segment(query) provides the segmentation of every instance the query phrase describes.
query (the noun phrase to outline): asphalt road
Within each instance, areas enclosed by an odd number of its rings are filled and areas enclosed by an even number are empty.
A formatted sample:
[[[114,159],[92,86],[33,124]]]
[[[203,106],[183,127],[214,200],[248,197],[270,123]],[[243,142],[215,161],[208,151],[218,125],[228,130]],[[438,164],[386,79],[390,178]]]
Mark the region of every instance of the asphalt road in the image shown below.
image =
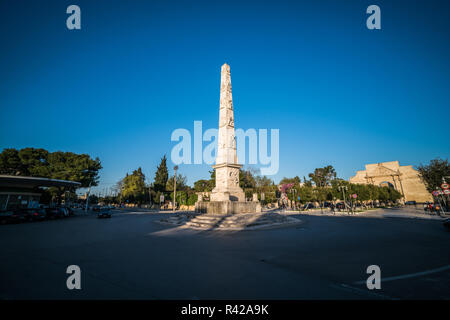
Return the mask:
[[[365,217],[330,217],[298,215],[305,223],[294,227],[254,231],[227,232],[209,231],[183,231],[155,222],[168,214],[140,213],[115,213],[111,219],[98,219],[94,216],[79,216],[60,220],[0,226],[0,299],[450,299],[450,234],[438,220],[401,217],[383,217],[379,212]],[[81,269],[81,290],[68,290],[66,286],[66,267],[77,264]],[[365,284],[367,278],[366,269],[368,265],[378,265],[381,269],[381,290],[368,290]]]

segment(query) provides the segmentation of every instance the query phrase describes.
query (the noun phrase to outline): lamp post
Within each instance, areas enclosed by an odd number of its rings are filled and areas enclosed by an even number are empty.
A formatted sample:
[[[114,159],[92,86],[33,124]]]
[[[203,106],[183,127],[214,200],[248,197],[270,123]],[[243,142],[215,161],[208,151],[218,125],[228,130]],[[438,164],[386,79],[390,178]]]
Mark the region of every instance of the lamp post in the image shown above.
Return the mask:
[[[151,209],[152,205],[151,189],[151,185],[150,183],[148,189],[149,195],[149,204],[150,208],[148,209]]]
[[[298,191],[294,188],[291,189],[292,195],[292,201],[293,205],[292,206],[293,208],[296,207],[296,197],[295,199],[297,192]]]
[[[173,206],[173,212],[175,212],[176,208],[175,209],[176,201],[176,177],[178,166],[175,166],[174,169],[174,189]]]
[[[92,181],[91,183],[90,181],[87,194],[86,199],[86,201],[85,212],[89,211],[88,210],[89,198],[90,194],[91,186]]]
[[[342,190],[343,195],[343,199],[345,208],[347,209],[347,205],[345,195],[345,191],[349,189],[348,188],[347,186],[339,186],[338,188],[341,192]]]

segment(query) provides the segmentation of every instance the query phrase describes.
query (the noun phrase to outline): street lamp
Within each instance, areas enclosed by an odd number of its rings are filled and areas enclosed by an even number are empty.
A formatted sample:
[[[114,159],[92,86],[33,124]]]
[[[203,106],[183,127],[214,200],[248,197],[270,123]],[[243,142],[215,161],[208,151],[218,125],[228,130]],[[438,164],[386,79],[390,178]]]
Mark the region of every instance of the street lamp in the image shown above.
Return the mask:
[[[92,181],[90,181],[87,194],[86,199],[86,203],[85,212],[89,211],[88,210],[88,207],[89,199],[91,188]]]
[[[339,186],[338,188],[341,192],[342,190],[343,195],[343,199],[345,208],[347,208],[348,210],[345,196],[345,191],[349,189],[348,188],[347,186]]]
[[[173,206],[173,212],[175,212],[176,198],[176,176],[178,168],[178,166],[175,166],[174,169],[174,189]]]

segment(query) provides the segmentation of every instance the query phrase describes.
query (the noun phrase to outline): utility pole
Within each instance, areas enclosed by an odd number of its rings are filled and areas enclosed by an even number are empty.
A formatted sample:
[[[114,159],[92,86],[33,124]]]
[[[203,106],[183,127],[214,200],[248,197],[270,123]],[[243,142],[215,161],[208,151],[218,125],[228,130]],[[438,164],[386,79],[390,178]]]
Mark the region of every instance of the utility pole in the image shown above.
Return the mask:
[[[349,212],[347,206],[345,195],[345,190],[349,189],[348,188],[347,186],[339,186],[338,189],[342,191],[343,195],[343,199],[345,208],[347,209],[347,213]]]
[[[88,208],[89,199],[91,187],[92,180],[89,184],[88,190],[86,198],[86,203],[85,212],[87,212]]]
[[[174,189],[173,206],[173,212],[175,212],[176,208],[176,177],[178,166],[175,166],[174,169]]]
[[[149,193],[149,202],[150,208],[149,208],[150,210],[152,206],[151,191],[151,187],[149,183],[149,189],[148,187],[149,191],[148,189]]]

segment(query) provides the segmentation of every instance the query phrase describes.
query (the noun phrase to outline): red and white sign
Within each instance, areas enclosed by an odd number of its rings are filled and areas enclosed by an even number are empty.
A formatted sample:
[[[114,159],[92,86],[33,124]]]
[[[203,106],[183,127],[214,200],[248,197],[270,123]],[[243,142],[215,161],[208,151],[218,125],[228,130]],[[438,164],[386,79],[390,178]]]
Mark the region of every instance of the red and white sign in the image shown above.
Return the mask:
[[[438,191],[434,191],[431,193],[435,196],[438,196],[439,194],[439,192]]]
[[[450,194],[450,190],[449,189],[445,189],[443,192],[445,193],[443,194],[449,195]]]
[[[444,183],[441,185],[442,189],[449,189],[450,186],[448,185],[450,184]]]
[[[357,198],[357,194],[354,194],[352,195],[355,200]]]

